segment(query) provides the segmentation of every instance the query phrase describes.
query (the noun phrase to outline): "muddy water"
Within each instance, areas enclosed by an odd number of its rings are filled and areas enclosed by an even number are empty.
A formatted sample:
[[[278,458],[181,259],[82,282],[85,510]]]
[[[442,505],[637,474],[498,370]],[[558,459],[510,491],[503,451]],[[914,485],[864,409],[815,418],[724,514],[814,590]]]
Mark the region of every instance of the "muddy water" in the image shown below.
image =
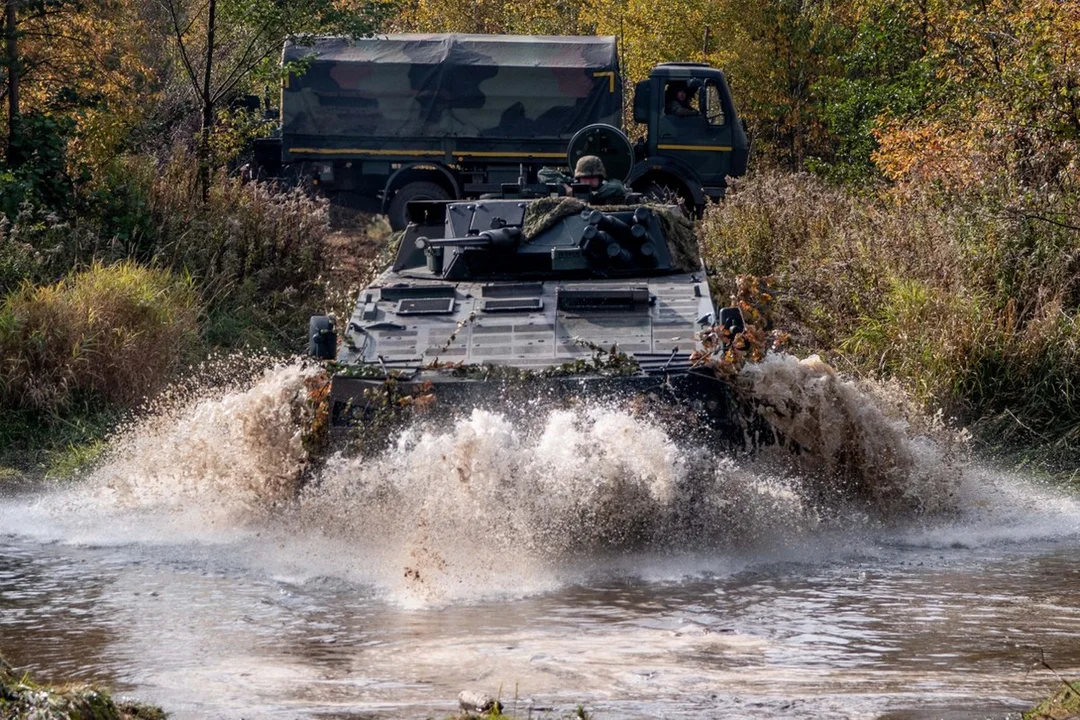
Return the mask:
[[[663,427],[611,407],[552,413],[532,428],[518,428],[496,413],[467,414],[450,427],[412,429],[379,459],[332,461],[294,501],[293,481],[303,461],[293,404],[305,372],[285,367],[252,387],[172,410],[125,433],[103,467],[74,487],[23,489],[0,498],[0,647],[12,662],[54,679],[100,682],[159,704],[179,718],[412,717],[446,714],[464,687],[501,694],[511,709],[587,707],[602,718],[705,717],[875,718],[1002,717],[1027,707],[1055,683],[1037,664],[1042,656],[1064,673],[1080,674],[1080,502],[1065,493],[960,460],[943,442],[888,418],[880,404],[819,369],[783,360],[748,379],[810,451],[793,463],[775,457],[731,458],[680,445]]]

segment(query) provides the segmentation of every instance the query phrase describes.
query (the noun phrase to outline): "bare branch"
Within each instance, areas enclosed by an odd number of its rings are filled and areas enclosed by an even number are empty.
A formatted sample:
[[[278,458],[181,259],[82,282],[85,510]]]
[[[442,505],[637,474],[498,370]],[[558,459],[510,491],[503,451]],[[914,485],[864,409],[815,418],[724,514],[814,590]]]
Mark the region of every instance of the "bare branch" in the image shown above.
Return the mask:
[[[1072,683],[1059,674],[1057,670],[1048,663],[1045,658],[1045,650],[1040,646],[1040,661],[1041,665],[1052,672],[1058,679],[1080,697],[1080,690]]]
[[[185,35],[191,30],[198,18],[206,9],[210,0],[206,0],[203,5],[192,14],[191,19],[187,26],[183,29],[182,34]]]
[[[170,14],[181,56],[182,62],[196,95],[202,98],[202,93],[199,86],[197,76],[188,56],[184,42],[177,10],[174,4],[173,0],[162,0],[165,4]]]
[[[1064,229],[1080,231],[1080,226],[1064,222],[1051,217],[1022,211],[1014,208],[1006,208],[1006,210],[1011,216],[1031,220],[1035,220],[1048,223]]]
[[[260,56],[249,63],[247,69],[243,72],[235,76],[231,82],[221,87],[218,96],[219,99],[235,88],[243,78],[246,73],[257,66],[261,62],[272,55],[277,48],[270,48]]]
[[[265,51],[258,57],[253,60],[248,60],[249,55],[256,46],[258,41],[271,24],[267,22],[254,34],[233,69],[229,72],[214,96],[214,103],[229,92],[239,83],[243,76],[270,55],[277,48],[271,48]]]

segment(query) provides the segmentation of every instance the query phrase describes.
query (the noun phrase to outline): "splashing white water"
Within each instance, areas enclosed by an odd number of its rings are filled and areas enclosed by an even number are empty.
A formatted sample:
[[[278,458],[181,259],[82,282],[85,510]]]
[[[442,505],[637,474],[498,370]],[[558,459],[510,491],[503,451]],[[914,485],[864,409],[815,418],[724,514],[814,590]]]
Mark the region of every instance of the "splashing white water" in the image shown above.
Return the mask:
[[[185,406],[169,408],[150,416],[117,437],[105,462],[90,475],[90,485],[96,489],[101,504],[137,509],[168,508],[196,511],[208,518],[227,519],[262,513],[294,497],[307,457],[302,444],[305,388],[304,381],[311,373],[296,365],[270,369],[248,388],[216,393]]]
[[[693,462],[663,430],[624,412],[595,407],[578,412],[555,411],[534,434],[521,432],[500,415],[479,409],[444,432],[413,430],[402,435],[393,449],[372,460],[337,458],[325,467],[319,481],[304,493],[298,513],[305,526],[319,521],[363,544],[378,541],[365,550],[387,568],[397,568],[402,589],[429,599],[440,596],[456,583],[466,582],[473,593],[477,588],[520,587],[572,560],[622,552],[713,548],[737,538],[731,529],[746,525],[746,512],[756,512],[789,529],[815,523],[815,513],[807,509],[796,489],[776,479],[742,471],[730,460],[718,464]]]
[[[773,354],[760,363],[747,365],[737,381],[743,394],[755,400],[759,414],[783,437],[783,446],[797,451],[790,455],[800,477],[812,478],[828,496],[829,501],[859,500],[876,514],[893,515],[904,510],[921,513],[940,513],[954,509],[956,488],[966,464],[952,442],[943,432],[934,439],[911,432],[906,422],[888,417],[875,399],[841,378],[815,355],[801,362],[791,356]]]
[[[904,542],[938,543],[944,527],[964,527],[965,537],[976,537],[978,528],[1002,528],[1002,518],[1014,514],[1014,495],[1036,492],[1027,485],[987,481],[991,474],[966,465],[950,446],[913,432],[876,402],[820,363],[776,355],[743,371],[740,390],[756,400],[764,417],[785,437],[786,446],[743,456],[724,455],[701,446],[684,446],[657,422],[622,409],[596,405],[553,411],[539,425],[521,428],[497,412],[474,410],[446,426],[414,426],[401,433],[389,449],[373,458],[332,457],[301,491],[298,484],[308,461],[300,438],[306,422],[305,381],[313,372],[296,365],[272,369],[246,389],[225,392],[165,411],[119,436],[107,461],[76,491],[52,500],[54,510],[86,517],[126,518],[126,535],[142,541],[261,535],[274,548],[252,551],[281,572],[302,575],[334,574],[371,583],[409,604],[541,591],[575,580],[574,568],[618,565],[646,553],[675,569],[689,556],[717,558],[803,547],[826,530],[859,532],[921,518],[922,530],[903,525]],[[1075,533],[1080,512],[1074,500],[1060,499],[1055,529]]]

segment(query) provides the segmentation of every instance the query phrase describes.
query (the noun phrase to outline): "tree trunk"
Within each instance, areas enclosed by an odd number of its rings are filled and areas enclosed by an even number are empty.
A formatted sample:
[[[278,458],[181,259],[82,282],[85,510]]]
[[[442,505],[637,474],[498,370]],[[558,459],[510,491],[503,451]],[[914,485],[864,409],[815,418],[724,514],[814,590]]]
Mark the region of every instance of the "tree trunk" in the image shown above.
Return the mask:
[[[15,167],[21,163],[21,154],[18,143],[18,127],[20,115],[19,106],[19,65],[17,41],[17,25],[16,6],[17,0],[6,0],[5,26],[6,36],[6,47],[8,78],[9,123],[7,163],[9,167]]]
[[[210,137],[213,121],[213,97],[211,91],[212,67],[215,45],[216,0],[209,0],[205,65],[201,102],[202,108],[201,129],[198,150],[198,184],[204,202],[208,197],[210,182]]]

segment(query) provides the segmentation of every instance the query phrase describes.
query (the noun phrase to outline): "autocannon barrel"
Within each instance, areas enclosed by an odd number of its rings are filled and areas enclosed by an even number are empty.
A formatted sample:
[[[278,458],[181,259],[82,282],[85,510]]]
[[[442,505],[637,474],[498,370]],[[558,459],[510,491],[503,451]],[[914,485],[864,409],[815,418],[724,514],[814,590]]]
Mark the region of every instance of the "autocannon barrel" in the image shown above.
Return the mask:
[[[476,235],[454,238],[432,238],[420,237],[416,239],[416,246],[421,249],[448,247],[478,247],[509,248],[514,247],[520,242],[521,232],[520,227],[506,227],[498,229],[483,231]]]

